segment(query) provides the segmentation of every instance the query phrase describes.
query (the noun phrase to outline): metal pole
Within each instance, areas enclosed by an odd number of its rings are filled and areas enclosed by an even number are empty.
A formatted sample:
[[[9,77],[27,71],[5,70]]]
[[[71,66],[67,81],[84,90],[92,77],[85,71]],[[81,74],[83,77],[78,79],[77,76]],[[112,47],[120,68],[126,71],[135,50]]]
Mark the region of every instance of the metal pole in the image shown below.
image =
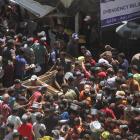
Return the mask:
[[[97,13],[98,22],[99,32],[99,39],[101,43],[102,41],[102,33],[101,20],[101,11],[100,0],[97,0],[97,2],[98,10],[96,11],[100,11]]]
[[[79,12],[77,12],[77,14],[75,16],[75,33],[79,33]]]

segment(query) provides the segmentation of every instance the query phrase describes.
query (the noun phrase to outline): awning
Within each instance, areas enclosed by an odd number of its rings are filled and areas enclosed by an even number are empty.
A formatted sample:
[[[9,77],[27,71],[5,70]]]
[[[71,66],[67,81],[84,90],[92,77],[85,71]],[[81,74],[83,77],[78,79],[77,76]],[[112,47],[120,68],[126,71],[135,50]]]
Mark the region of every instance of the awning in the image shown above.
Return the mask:
[[[40,3],[33,0],[10,0],[10,1],[15,3],[19,5],[29,11],[36,16],[40,18],[41,18],[48,14],[55,9],[54,7],[46,5],[41,5]]]

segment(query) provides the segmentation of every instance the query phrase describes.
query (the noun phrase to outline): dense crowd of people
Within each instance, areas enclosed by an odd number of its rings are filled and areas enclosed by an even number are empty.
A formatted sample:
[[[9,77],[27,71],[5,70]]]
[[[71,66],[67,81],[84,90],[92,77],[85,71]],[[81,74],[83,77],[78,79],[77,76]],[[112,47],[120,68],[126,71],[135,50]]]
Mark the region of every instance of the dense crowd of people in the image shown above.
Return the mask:
[[[46,30],[42,31],[37,31],[32,35],[26,33],[14,26],[16,15],[11,11],[3,14],[3,10],[1,15],[0,50],[0,81],[1,85],[0,92],[0,140],[140,140],[140,69],[138,65],[134,63],[132,64],[126,59],[125,54],[107,44],[101,54],[96,54],[97,58],[93,58],[92,54],[94,53],[87,49],[87,47],[79,44],[79,38],[78,34],[74,33],[70,36],[65,33],[62,25],[57,26],[60,27],[50,34]],[[62,93],[61,95],[51,92],[49,92],[47,86],[43,85],[33,90],[22,84],[22,81],[26,79],[30,79],[31,85],[35,87],[39,81],[37,77],[48,71],[54,70],[54,68],[57,72],[53,81],[53,86]]]

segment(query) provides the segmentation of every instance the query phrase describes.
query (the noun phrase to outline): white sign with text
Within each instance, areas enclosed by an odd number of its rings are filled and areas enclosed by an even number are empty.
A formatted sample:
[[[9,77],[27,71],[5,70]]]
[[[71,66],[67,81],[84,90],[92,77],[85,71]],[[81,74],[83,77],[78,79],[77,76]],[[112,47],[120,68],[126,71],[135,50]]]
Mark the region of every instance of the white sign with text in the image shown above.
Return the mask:
[[[135,19],[140,18],[140,0],[100,0],[100,9],[101,23],[101,27],[104,27],[113,25],[127,20],[127,21]]]

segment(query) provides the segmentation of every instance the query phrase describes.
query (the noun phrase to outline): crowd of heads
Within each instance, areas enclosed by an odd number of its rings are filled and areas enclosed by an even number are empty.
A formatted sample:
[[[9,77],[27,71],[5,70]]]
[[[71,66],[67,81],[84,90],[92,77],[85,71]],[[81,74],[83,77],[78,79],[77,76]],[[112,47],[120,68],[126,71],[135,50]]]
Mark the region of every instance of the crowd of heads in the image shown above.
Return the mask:
[[[48,30],[40,31],[36,31],[32,36],[23,32],[20,33],[15,26],[10,26],[11,18],[8,19],[6,15],[2,15],[1,21],[6,21],[1,24],[2,28],[0,35],[0,80],[1,84],[0,95],[0,139],[5,140],[140,140],[140,68],[137,64],[129,62],[123,53],[107,44],[101,54],[96,54],[97,58],[93,58],[92,54],[94,53],[87,49],[86,45],[84,46],[79,43],[79,38],[78,34],[74,33],[70,36],[67,35],[61,24],[61,30],[52,31],[49,35]],[[56,72],[54,79],[46,79],[52,81],[51,86],[59,91],[58,93],[49,90],[46,83],[39,80],[39,76],[49,71],[53,71],[54,69]],[[29,85],[24,85],[23,81],[27,79],[29,80]],[[52,39],[52,33],[55,37],[55,40]],[[3,27],[8,28],[8,30],[4,30]]]

